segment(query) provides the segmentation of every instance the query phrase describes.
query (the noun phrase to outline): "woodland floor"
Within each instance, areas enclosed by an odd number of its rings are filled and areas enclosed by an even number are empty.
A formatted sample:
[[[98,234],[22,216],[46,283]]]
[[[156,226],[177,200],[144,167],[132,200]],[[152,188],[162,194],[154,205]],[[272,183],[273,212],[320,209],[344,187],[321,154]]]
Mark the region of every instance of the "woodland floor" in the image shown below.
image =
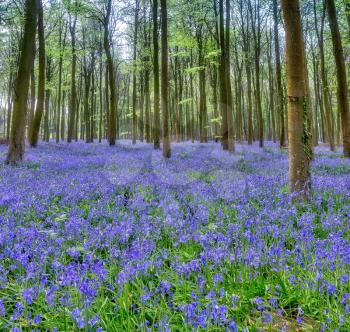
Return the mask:
[[[172,144],[172,158],[165,162],[160,153],[142,142],[133,147],[127,140],[112,148],[105,143],[42,144],[36,149],[27,149],[26,163],[16,168],[0,164],[0,331],[27,331],[255,331],[259,330],[310,331],[350,331],[350,161],[341,158],[341,152],[333,153],[318,147],[312,167],[313,192],[308,204],[291,205],[287,187],[288,158],[286,151],[281,151],[271,142],[262,150],[256,146],[238,145],[234,156],[222,151],[219,144],[211,143],[205,145],[186,143]],[[0,146],[0,159],[5,161],[6,147]]]

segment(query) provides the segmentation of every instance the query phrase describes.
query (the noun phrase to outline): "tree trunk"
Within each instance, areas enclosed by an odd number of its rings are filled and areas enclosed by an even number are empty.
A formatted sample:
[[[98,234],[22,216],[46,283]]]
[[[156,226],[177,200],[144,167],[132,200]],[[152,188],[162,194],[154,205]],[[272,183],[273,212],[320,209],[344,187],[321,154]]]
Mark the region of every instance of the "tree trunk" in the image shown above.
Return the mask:
[[[43,137],[45,142],[49,142],[50,135],[49,128],[49,123],[50,105],[51,91],[49,87],[48,89],[46,84],[45,97],[45,103],[44,124],[44,133]],[[49,85],[52,79],[53,70],[52,65],[52,59],[51,57],[47,57],[46,76],[46,80]]]
[[[298,198],[306,198],[310,188],[310,148],[307,127],[308,116],[306,90],[305,56],[304,49],[303,32],[300,12],[299,1],[281,0],[286,32],[286,54],[288,91],[288,127],[289,149],[289,187],[291,192]]]
[[[46,71],[46,66],[45,43],[44,29],[43,14],[43,10],[41,1],[38,1],[38,28],[39,50],[39,70],[38,93],[37,102],[31,133],[29,139],[30,146],[33,147],[37,146],[39,135],[40,126],[44,109],[45,93],[46,77],[45,79]]]
[[[65,29],[64,34],[62,30],[63,30],[62,23],[60,23],[59,38],[59,49],[60,53],[59,60],[59,65],[58,72],[59,70],[58,85],[58,90],[57,94],[58,94],[57,106],[56,137],[56,143],[59,143],[60,137],[60,118],[62,95],[62,85],[63,63],[63,53],[65,46],[66,34],[67,30],[67,26],[65,24]],[[63,20],[63,17],[61,17],[61,20]],[[63,37],[62,39],[62,35],[63,33]]]
[[[229,146],[228,141],[228,133],[227,110],[228,110],[227,103],[227,97],[226,64],[226,49],[225,44],[224,21],[224,0],[219,0],[219,27],[220,47],[221,51],[220,64],[219,63],[220,69],[220,105],[222,120],[221,129],[222,145],[224,150],[228,150]]]
[[[67,142],[69,143],[72,141],[74,134],[75,121],[77,105],[77,101],[76,78],[76,65],[77,61],[76,48],[75,43],[76,45],[76,30],[77,14],[75,10],[73,21],[70,17],[70,23],[71,45],[72,58],[71,73],[71,90],[70,95],[69,116],[68,127]],[[77,7],[77,0],[75,2],[75,7]]]
[[[324,46],[324,40],[323,42],[324,34],[324,29],[325,13],[323,10],[320,31],[317,24],[316,7],[316,0],[313,1],[314,17],[315,29],[319,47],[320,53],[320,57],[322,89],[322,94],[323,98],[322,98],[324,106],[325,124],[328,141],[331,151],[335,151],[333,125],[332,106],[330,98],[329,88],[326,70]]]
[[[7,158],[7,163],[15,164],[23,160],[25,145],[24,141],[25,127],[27,103],[30,74],[32,68],[35,51],[35,40],[37,20],[37,0],[26,0],[25,5],[25,19],[23,37],[19,62],[17,78],[15,83],[13,107],[12,124],[10,136],[8,153]]]
[[[62,104],[61,117],[61,121],[60,132],[61,140],[64,141],[65,139],[65,122],[66,118],[65,105],[65,99],[66,93],[67,92],[63,91],[62,98]]]
[[[336,9],[335,5],[334,0],[326,0],[326,5],[329,21],[332,37],[333,47],[333,51],[336,64],[337,80],[337,88],[338,106],[341,117],[343,140],[343,151],[345,157],[350,158],[350,130],[349,107],[348,90],[345,64],[344,55],[339,27],[337,19]]]
[[[114,67],[113,60],[110,47],[109,34],[109,23],[110,19],[111,11],[112,0],[108,0],[107,5],[107,11],[106,16],[104,22],[104,45],[107,61],[107,66],[109,82],[109,92],[110,96],[109,103],[109,110],[108,133],[108,139],[111,146],[115,145],[116,137],[116,97],[115,80]]]
[[[230,7],[230,0],[226,0],[226,27],[225,58],[225,63],[226,85],[227,103],[226,101],[227,109],[226,114],[227,120],[227,135],[228,151],[233,152],[235,151],[234,135],[233,116],[233,112],[232,91],[231,86],[230,51],[230,12],[231,14]]]
[[[273,5],[274,27],[274,36],[276,67],[277,92],[277,111],[279,116],[280,130],[279,136],[280,140],[280,149],[286,146],[285,128],[284,123],[284,101],[282,83],[282,71],[281,66],[280,49],[278,27],[278,7],[277,0],[272,0],[274,1]]]
[[[162,71],[161,94],[161,99],[163,119],[163,157],[170,158],[171,154],[170,144],[169,129],[169,124],[168,101],[168,54],[168,31],[167,8],[167,0],[160,0],[161,10],[161,27],[162,33],[161,37],[162,41],[161,53],[162,61]]]
[[[102,52],[102,44],[100,44],[100,52],[99,75],[99,143],[103,142],[102,141],[102,133],[103,113],[103,71]]]
[[[91,134],[90,111],[89,104],[89,99],[91,83],[91,75],[90,68],[86,68],[86,64],[85,62],[84,75],[84,112],[85,132],[85,139],[86,143],[92,143]]]
[[[12,101],[13,90],[13,86],[12,88],[13,82],[13,74],[11,69],[8,85],[8,89],[7,104],[7,117],[6,138],[8,142],[10,138],[11,116],[12,110],[12,106],[13,100]]]
[[[34,64],[33,62],[30,78],[30,90],[31,88],[30,97],[30,108],[28,116],[28,130],[27,134],[28,140],[30,140],[30,136],[32,132],[33,125],[34,119],[35,110],[36,98],[36,92],[35,77]]]
[[[158,0],[153,0],[153,11],[152,9],[153,15],[153,64],[154,86],[154,131],[153,135],[154,143],[154,149],[160,149],[160,114],[159,81],[159,52],[158,29]]]
[[[136,4],[134,22],[134,45],[133,54],[133,86],[132,107],[132,143],[136,145],[137,133],[137,116],[136,112],[137,96],[137,78],[136,74],[137,66],[136,62],[137,58],[137,48],[138,28],[138,24],[139,4],[139,0],[136,0]]]
[[[258,122],[258,130],[259,146],[262,147],[264,146],[264,122],[263,118],[261,97],[260,78],[260,64],[261,42],[261,21],[259,9],[260,9],[260,1],[256,2],[253,14],[253,9],[250,0],[249,0],[248,5],[251,17],[251,21],[252,29],[253,34],[255,59],[254,58],[255,68],[255,81],[256,107]]]

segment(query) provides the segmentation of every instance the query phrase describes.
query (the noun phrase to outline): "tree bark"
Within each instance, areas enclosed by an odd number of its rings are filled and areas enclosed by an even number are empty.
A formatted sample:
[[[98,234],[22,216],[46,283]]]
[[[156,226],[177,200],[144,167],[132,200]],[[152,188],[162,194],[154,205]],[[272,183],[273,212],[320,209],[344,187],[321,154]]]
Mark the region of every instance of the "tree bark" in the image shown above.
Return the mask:
[[[35,51],[35,42],[37,19],[37,0],[26,0],[25,5],[25,19],[23,37],[19,62],[17,78],[15,83],[13,107],[12,124],[7,159],[7,163],[12,164],[16,164],[23,160],[25,149],[25,144],[24,140],[28,91],[29,86],[30,74],[32,68]]]
[[[341,117],[343,140],[343,152],[345,157],[350,158],[350,130],[349,107],[348,90],[345,64],[344,55],[339,27],[337,19],[336,9],[335,5],[334,0],[326,0],[326,7],[328,15],[332,38],[333,48],[333,52],[336,64],[337,82],[337,90],[338,106]]]
[[[77,0],[75,0],[75,11],[73,19],[70,16],[70,23],[71,47],[72,60],[71,71],[71,90],[70,94],[69,115],[67,141],[69,143],[72,141],[74,134],[75,121],[77,108],[77,101],[76,78],[76,65],[77,61],[76,48],[76,33],[77,11],[76,13],[77,7]]]
[[[36,147],[38,142],[40,126],[44,109],[45,96],[45,92],[46,78],[45,79],[46,71],[46,65],[45,42],[44,30],[43,13],[42,3],[41,0],[38,3],[38,28],[39,50],[39,71],[38,90],[38,94],[35,113],[31,133],[29,139],[30,147]]]
[[[234,135],[233,116],[233,108],[232,95],[231,82],[230,49],[230,12],[231,14],[230,7],[230,0],[226,0],[226,34],[225,39],[226,37],[225,48],[225,60],[226,64],[225,65],[226,85],[227,103],[226,101],[227,109],[227,135],[228,151],[233,152],[235,151]]]
[[[46,89],[45,90],[45,103],[44,124],[44,133],[43,137],[45,142],[49,142],[50,135],[49,124],[50,105],[51,97],[51,92],[50,87],[46,86],[45,84]],[[53,71],[52,64],[52,58],[48,56],[46,62],[47,60],[46,71],[46,79],[47,83],[51,83]]]
[[[108,0],[107,4],[107,8],[106,15],[104,22],[104,45],[107,61],[107,66],[109,82],[109,92],[110,96],[109,103],[109,111],[108,132],[108,139],[110,146],[115,145],[116,137],[116,93],[115,82],[114,65],[110,47],[109,36],[109,23],[110,19],[111,11],[112,0]]]
[[[220,65],[220,107],[222,119],[221,130],[222,144],[223,150],[228,150],[229,146],[228,141],[228,133],[227,110],[228,110],[227,103],[227,92],[226,69],[226,49],[225,45],[226,39],[225,41],[224,22],[224,0],[219,0],[219,29],[220,47],[221,53],[220,62],[219,67]]]
[[[139,0],[136,0],[136,4],[134,22],[134,45],[133,54],[133,86],[132,107],[132,143],[136,145],[137,133],[137,116],[136,112],[137,96],[137,77],[136,73],[137,67],[136,63],[137,57],[137,48],[138,28],[138,24],[139,4]]]
[[[153,14],[153,65],[154,87],[154,131],[153,135],[154,143],[154,149],[160,149],[160,113],[159,80],[159,51],[158,28],[158,0],[153,0],[153,6],[152,10]]]
[[[286,146],[285,128],[284,123],[284,101],[282,83],[282,71],[281,67],[280,46],[279,42],[278,23],[278,7],[277,0],[273,0],[273,5],[274,27],[274,36],[276,67],[277,94],[277,111],[279,116],[280,130],[279,136],[280,140],[280,149]]]
[[[289,187],[291,192],[298,198],[306,198],[311,186],[310,179],[310,149],[307,129],[308,113],[307,108],[306,85],[305,60],[303,34],[299,3],[299,1],[281,0],[286,32],[286,53],[288,93],[288,127],[289,149]]]
[[[163,119],[163,157],[170,158],[171,154],[170,143],[169,130],[168,95],[168,41],[168,31],[167,8],[167,0],[160,0],[161,10],[161,19],[162,17],[161,25],[162,33],[161,37],[162,41],[161,53],[162,61],[162,71],[161,94],[161,99]]]

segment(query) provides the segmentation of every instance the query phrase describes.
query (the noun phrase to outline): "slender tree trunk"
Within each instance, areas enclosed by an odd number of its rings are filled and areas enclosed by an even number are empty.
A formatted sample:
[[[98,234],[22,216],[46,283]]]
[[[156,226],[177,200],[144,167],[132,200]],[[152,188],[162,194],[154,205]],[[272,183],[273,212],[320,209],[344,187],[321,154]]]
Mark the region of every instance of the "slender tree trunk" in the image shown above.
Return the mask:
[[[318,96],[318,72],[316,63],[317,63],[316,57],[314,52],[312,52],[313,62],[313,79],[314,87],[313,85],[314,93],[315,105],[314,110],[314,114],[315,130],[313,140],[314,138],[314,146],[318,145],[319,138],[318,115],[320,111],[321,113],[321,107]]]
[[[11,118],[12,110],[12,106],[13,100],[12,102],[13,89],[12,84],[13,86],[13,74],[11,69],[8,85],[8,89],[7,104],[7,118],[6,137],[7,141],[9,141],[10,137]],[[34,60],[34,57],[33,58]]]
[[[60,135],[60,118],[62,94],[62,86],[63,64],[63,53],[65,46],[66,34],[67,30],[67,26],[65,24],[65,30],[63,34],[63,30],[62,23],[60,23],[59,40],[59,44],[60,54],[59,59],[58,76],[58,83],[57,110],[56,133],[56,143],[59,143]],[[61,20],[63,20],[63,17],[61,17]]]
[[[258,122],[258,130],[259,146],[262,147],[264,146],[264,123],[262,109],[261,93],[260,80],[260,64],[261,42],[261,21],[259,9],[260,9],[260,1],[258,0],[257,5],[256,3],[254,10],[254,14],[250,0],[248,1],[248,7],[250,11],[253,36],[255,57],[254,56],[255,72],[255,83],[256,107]]]
[[[199,76],[199,122],[200,142],[203,143],[207,141],[206,123],[205,118],[206,120],[206,111],[207,113],[206,106],[206,73],[204,61],[204,49],[202,31],[201,33],[202,27],[199,27],[197,33],[198,55],[198,66],[200,67]]]
[[[350,158],[350,130],[349,107],[348,90],[345,64],[344,55],[337,17],[336,9],[335,5],[334,0],[326,0],[326,5],[332,37],[333,47],[333,51],[336,64],[337,80],[338,85],[337,88],[338,106],[341,117],[343,140],[343,151],[345,157]]]
[[[275,127],[275,115],[274,108],[275,104],[274,91],[274,81],[272,65],[271,59],[272,57],[272,37],[268,38],[269,42],[270,46],[268,46],[268,67],[269,87],[268,91],[269,99],[269,116],[270,118],[268,122],[271,127],[271,134],[273,142],[277,141],[276,140]]]
[[[103,71],[102,52],[102,44],[100,44],[100,54],[99,73],[99,143],[103,142],[102,141],[102,133],[103,113]]]
[[[228,151],[233,152],[235,151],[234,133],[233,118],[233,104],[232,100],[231,77],[230,54],[230,15],[231,11],[230,4],[230,0],[226,0],[226,27],[225,58],[225,63],[226,85],[227,103],[226,101],[227,109],[227,135]]]
[[[275,52],[276,70],[277,92],[277,111],[279,116],[280,130],[279,136],[280,140],[280,149],[286,146],[285,128],[284,123],[284,100],[282,84],[282,75],[281,62],[280,51],[278,23],[278,5],[277,0],[273,0],[273,5],[274,27],[274,36]]]
[[[76,48],[76,31],[77,13],[75,12],[73,18],[70,18],[70,23],[71,47],[72,56],[71,75],[71,90],[70,95],[69,116],[68,127],[67,142],[69,143],[73,140],[74,132],[75,122],[77,110],[77,101],[76,78],[76,65],[77,61]],[[77,7],[77,0],[75,0],[75,7]]]
[[[65,139],[65,124],[66,116],[65,99],[66,93],[67,92],[63,91],[62,98],[62,102],[61,119],[60,136],[62,141],[66,140]]]
[[[346,0],[345,1],[345,8],[347,21],[348,27],[348,36],[349,34],[348,38],[350,39],[350,1]]]
[[[35,77],[34,64],[33,62],[30,78],[30,87],[31,91],[30,96],[30,108],[28,116],[28,130],[27,134],[28,140],[30,140],[30,136],[32,132],[34,119],[35,110],[36,98],[36,92]]]
[[[45,79],[46,71],[46,66],[45,43],[44,29],[43,14],[43,10],[41,1],[38,1],[38,28],[39,50],[39,72],[38,91],[38,95],[35,113],[32,128],[29,139],[30,146],[33,147],[37,146],[39,135],[40,126],[44,109],[45,96],[45,92],[46,78]]]
[[[50,107],[51,95],[51,91],[49,87],[48,89],[46,84],[45,97],[45,103],[44,124],[44,140],[45,142],[49,142],[50,135],[49,122]],[[47,57],[46,76],[46,80],[49,85],[51,83],[53,71],[52,66],[52,59],[51,57]]]
[[[335,151],[333,124],[332,107],[330,98],[328,81],[327,77],[325,60],[324,43],[323,39],[324,35],[325,9],[324,7],[321,20],[321,26],[319,31],[318,24],[316,2],[316,0],[314,0],[313,3],[314,17],[315,29],[319,48],[320,52],[320,65],[322,88],[322,98],[324,107],[325,123],[326,131],[329,145],[331,151]]]
[[[286,39],[286,59],[287,67],[288,97],[288,127],[289,149],[289,183],[290,191],[295,194],[299,198],[306,198],[309,191],[311,183],[310,178],[310,150],[307,124],[308,118],[306,88],[305,60],[304,47],[303,32],[300,12],[299,1],[281,0],[283,14],[285,23]]]
[[[222,120],[221,128],[222,144],[224,150],[229,150],[228,135],[228,128],[227,113],[228,109],[227,102],[227,90],[226,61],[226,54],[224,24],[224,0],[219,0],[219,32],[221,53],[220,64],[219,63],[220,69],[220,105]]]
[[[107,66],[109,82],[109,92],[110,96],[109,103],[108,139],[111,146],[115,145],[116,137],[116,95],[115,80],[114,67],[113,60],[110,47],[109,34],[109,22],[110,20],[112,0],[108,0],[107,5],[107,11],[104,23],[104,46],[107,59]]]
[[[84,112],[85,132],[85,139],[86,143],[92,143],[91,134],[90,111],[89,105],[89,101],[91,82],[91,75],[90,68],[85,68],[84,71]]]
[[[154,131],[153,135],[154,143],[154,149],[160,149],[160,112],[159,81],[159,51],[158,28],[158,0],[153,0],[153,59],[153,65],[154,87]]]
[[[132,116],[132,143],[136,145],[137,133],[137,116],[136,112],[137,96],[137,77],[136,73],[137,67],[136,63],[137,57],[137,48],[138,28],[138,24],[139,4],[139,0],[136,0],[136,4],[134,22],[134,39],[133,60],[133,94],[132,101],[133,99],[132,105],[133,109]]]
[[[246,25],[245,22],[243,7],[243,1],[239,1],[240,8],[239,6],[241,21],[241,29],[243,40],[244,62],[245,69],[246,73],[247,85],[247,105],[248,111],[247,118],[248,116],[247,123],[247,137],[248,145],[251,145],[253,142],[253,122],[252,99],[252,90],[251,67],[251,57],[250,50],[249,17],[249,11],[246,12]]]
[[[190,73],[190,84],[191,102],[191,125],[190,123],[191,131],[191,140],[193,144],[195,140],[195,128],[194,124],[195,120],[194,113],[194,94],[193,77],[193,73]],[[191,49],[190,58],[190,68],[193,68],[193,53]]]
[[[23,160],[25,148],[25,142],[24,142],[26,114],[30,74],[32,68],[35,51],[35,42],[37,19],[37,0],[25,0],[25,19],[23,37],[19,62],[17,78],[15,83],[13,107],[12,124],[7,159],[7,163],[15,164]]]
[[[162,41],[162,47],[161,51],[162,61],[162,71],[161,94],[161,98],[163,118],[163,157],[168,158],[171,156],[169,128],[168,98],[168,44],[168,30],[167,7],[167,0],[160,0],[161,10],[161,18],[162,16],[161,25],[162,33],[161,37]]]

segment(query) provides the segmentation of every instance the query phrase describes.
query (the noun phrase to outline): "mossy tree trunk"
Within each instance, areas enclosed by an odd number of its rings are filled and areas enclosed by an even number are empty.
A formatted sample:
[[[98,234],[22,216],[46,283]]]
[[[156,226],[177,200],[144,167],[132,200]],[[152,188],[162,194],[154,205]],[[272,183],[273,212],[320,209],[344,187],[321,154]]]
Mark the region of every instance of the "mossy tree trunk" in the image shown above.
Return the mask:
[[[17,76],[15,83],[13,98],[12,124],[7,159],[7,163],[12,164],[16,164],[23,160],[25,149],[25,129],[28,91],[29,87],[30,75],[32,68],[35,51],[35,41],[37,21],[37,0],[26,0],[25,5],[25,19],[22,43]]]

